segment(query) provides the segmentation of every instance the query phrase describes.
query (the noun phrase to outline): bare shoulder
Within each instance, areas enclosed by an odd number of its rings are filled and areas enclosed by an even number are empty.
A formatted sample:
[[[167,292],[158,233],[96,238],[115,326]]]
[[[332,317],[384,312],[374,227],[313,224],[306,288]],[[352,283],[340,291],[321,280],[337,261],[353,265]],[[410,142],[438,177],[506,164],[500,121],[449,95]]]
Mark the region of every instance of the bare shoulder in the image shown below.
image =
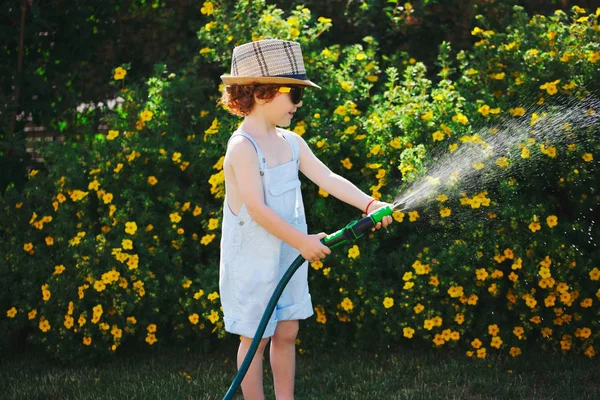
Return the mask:
[[[249,161],[253,158],[256,159],[256,151],[253,144],[248,139],[241,135],[236,135],[229,141],[226,153],[226,159],[231,162],[232,161]]]

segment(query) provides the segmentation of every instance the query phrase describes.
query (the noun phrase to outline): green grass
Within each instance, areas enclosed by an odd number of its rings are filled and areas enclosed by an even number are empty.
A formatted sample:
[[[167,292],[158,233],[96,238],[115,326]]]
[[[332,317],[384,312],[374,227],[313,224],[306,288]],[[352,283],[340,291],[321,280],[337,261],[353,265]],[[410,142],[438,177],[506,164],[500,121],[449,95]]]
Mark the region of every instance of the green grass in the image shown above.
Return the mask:
[[[523,356],[516,359],[470,360],[461,353],[451,354],[411,349],[379,354],[338,350],[323,354],[297,355],[296,399],[469,399],[600,399],[599,362],[579,356],[552,356],[545,354]],[[121,355],[104,362],[59,365],[39,355],[29,353],[13,354],[0,361],[0,398],[7,399],[221,399],[235,375],[236,369],[234,363],[235,348],[222,348],[218,351],[206,352],[164,348],[153,352]],[[274,399],[268,357],[265,361],[265,391],[267,399]]]

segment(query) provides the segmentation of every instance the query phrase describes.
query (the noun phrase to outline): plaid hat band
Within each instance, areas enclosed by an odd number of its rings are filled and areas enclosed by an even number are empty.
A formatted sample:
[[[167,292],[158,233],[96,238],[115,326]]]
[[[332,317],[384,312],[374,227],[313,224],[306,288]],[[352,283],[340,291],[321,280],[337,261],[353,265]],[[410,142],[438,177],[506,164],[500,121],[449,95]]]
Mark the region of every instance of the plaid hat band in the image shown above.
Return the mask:
[[[305,68],[299,43],[289,41],[269,39],[249,43],[236,47],[233,51],[231,74],[220,76],[225,84],[277,83],[319,87],[308,79]]]

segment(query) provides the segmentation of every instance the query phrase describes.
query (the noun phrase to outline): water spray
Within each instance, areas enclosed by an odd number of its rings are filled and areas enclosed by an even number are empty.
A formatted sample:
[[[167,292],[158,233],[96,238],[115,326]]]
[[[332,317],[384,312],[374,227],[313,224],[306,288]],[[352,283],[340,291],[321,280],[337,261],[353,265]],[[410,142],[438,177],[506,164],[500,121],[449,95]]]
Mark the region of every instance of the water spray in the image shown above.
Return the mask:
[[[305,259],[300,254],[293,262],[282,277],[275,289],[268,303],[265,311],[259,323],[257,330],[246,355],[229,389],[222,400],[232,399],[239,387],[253,359],[268,323],[275,309],[277,303],[284,289],[298,268],[304,263]],[[373,228],[387,216],[391,216],[394,210],[400,206],[395,202],[392,206],[388,205],[377,210],[357,221],[352,221],[343,228],[321,239],[321,242],[331,248],[344,244],[350,243],[360,238],[369,230]]]

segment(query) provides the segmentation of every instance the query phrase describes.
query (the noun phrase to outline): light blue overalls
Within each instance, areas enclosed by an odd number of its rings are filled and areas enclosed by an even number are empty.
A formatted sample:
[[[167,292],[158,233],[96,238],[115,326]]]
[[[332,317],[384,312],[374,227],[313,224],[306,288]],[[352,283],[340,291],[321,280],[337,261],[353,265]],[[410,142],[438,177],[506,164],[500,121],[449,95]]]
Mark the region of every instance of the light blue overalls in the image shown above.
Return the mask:
[[[257,327],[277,284],[296,257],[301,253],[270,233],[250,217],[244,203],[238,215],[234,215],[229,206],[225,195],[222,227],[219,290],[224,315],[225,331],[251,338],[255,335]],[[301,191],[301,183],[298,177],[300,148],[296,135],[289,131],[278,129],[292,149],[292,161],[267,169],[266,161],[258,145],[251,136],[238,129],[232,136],[241,135],[251,141],[257,152],[265,203],[290,224],[306,234],[307,226]],[[263,338],[273,336],[278,321],[306,319],[314,314],[308,287],[308,263],[304,262],[294,275],[286,287],[266,328]]]

